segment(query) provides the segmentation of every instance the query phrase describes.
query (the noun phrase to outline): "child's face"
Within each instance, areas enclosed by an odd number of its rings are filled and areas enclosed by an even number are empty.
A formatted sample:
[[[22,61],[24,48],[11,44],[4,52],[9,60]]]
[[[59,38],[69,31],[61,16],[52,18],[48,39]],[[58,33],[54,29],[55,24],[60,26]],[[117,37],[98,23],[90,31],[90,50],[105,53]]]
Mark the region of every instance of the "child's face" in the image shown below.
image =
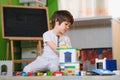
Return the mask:
[[[63,22],[59,25],[59,29],[60,33],[65,34],[63,33],[67,32],[71,24],[70,22],[65,21]]]

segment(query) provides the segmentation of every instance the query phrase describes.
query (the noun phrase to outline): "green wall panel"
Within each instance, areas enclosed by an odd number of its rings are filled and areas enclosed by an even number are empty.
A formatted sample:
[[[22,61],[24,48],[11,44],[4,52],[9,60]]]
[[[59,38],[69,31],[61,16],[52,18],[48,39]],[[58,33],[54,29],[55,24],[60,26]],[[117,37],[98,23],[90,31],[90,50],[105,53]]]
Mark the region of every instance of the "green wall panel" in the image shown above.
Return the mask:
[[[6,40],[3,40],[2,37],[2,18],[1,17],[3,16],[0,15],[0,60],[4,60],[6,55]],[[1,5],[7,5],[9,3],[7,1],[9,0],[0,0],[0,13],[1,15]]]
[[[50,20],[51,18],[51,17],[54,12],[54,11],[58,10],[58,0],[47,0],[47,4],[49,15]]]
[[[0,0],[0,5],[7,4],[8,4],[8,0]]]
[[[6,56],[5,58],[6,54],[6,39],[5,41],[2,37],[2,16],[0,15],[0,60],[5,60]],[[19,0],[5,0],[0,0],[0,13],[1,15],[1,5],[20,5],[22,4],[19,4]],[[8,1],[9,1],[11,2],[9,3]]]
[[[15,6],[20,5],[22,4],[19,4],[19,0],[5,0],[0,0],[0,60],[5,60],[6,58],[6,44],[7,40],[3,39],[2,36],[2,21],[1,10],[1,6],[4,5],[17,5]],[[15,52],[15,58],[20,59],[21,57],[21,56],[20,52],[17,52],[17,55]],[[19,47],[20,46],[20,42],[18,41],[14,41],[14,46]],[[22,67],[21,66],[20,64],[15,64],[15,69],[18,70]],[[9,60],[11,56],[12,55],[9,55]],[[9,3],[8,1],[9,1],[11,2]],[[10,49],[9,52],[10,54]],[[3,69],[4,69],[4,68],[3,67]]]

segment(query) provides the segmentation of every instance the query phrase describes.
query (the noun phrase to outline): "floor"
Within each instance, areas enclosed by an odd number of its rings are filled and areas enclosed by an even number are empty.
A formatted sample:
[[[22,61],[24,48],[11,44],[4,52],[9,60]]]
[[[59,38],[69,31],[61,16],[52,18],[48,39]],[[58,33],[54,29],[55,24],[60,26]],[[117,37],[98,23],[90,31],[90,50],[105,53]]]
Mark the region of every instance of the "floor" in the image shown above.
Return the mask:
[[[27,75],[27,77],[21,76],[6,76],[8,77],[4,76],[0,76],[0,80],[120,80],[120,76],[116,76],[114,75],[112,76],[56,76],[58,77],[52,76],[32,76],[28,77]]]

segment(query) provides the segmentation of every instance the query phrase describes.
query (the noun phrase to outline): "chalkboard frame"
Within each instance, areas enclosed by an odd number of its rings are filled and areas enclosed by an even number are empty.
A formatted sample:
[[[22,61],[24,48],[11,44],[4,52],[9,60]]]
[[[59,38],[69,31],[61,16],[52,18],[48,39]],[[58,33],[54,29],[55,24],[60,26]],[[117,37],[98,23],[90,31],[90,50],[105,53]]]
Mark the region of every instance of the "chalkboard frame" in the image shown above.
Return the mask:
[[[48,16],[48,11],[47,7],[42,7],[28,6],[19,6],[7,5],[3,5],[1,11],[2,9],[2,35],[3,39],[19,40],[41,40],[42,39],[42,35],[45,31],[50,30],[50,26]],[[8,27],[7,29],[5,24],[8,24],[6,23],[5,22],[5,10],[3,10],[7,8],[8,9],[16,9],[16,11],[20,12],[17,10],[24,9],[27,11],[27,9],[29,14],[30,10],[34,10],[32,11],[36,10],[34,11],[39,11],[39,12],[43,10],[43,14],[45,12],[44,16],[45,14],[44,18],[45,16],[45,21],[43,21],[47,24],[45,24],[46,26],[45,27],[46,29],[38,36],[39,35],[35,36],[37,35],[33,36],[27,36],[23,35],[25,36],[19,35],[20,36],[10,34],[12,35],[8,36],[10,35],[4,32],[8,29]],[[31,32],[33,33],[36,31]],[[37,26],[38,28],[40,27],[38,26]],[[23,33],[22,30],[21,33]],[[39,20],[38,18],[37,20]],[[33,28],[32,30],[34,30]],[[37,14],[38,16],[38,13]],[[33,18],[33,15],[32,16]],[[41,24],[42,26],[42,23]]]

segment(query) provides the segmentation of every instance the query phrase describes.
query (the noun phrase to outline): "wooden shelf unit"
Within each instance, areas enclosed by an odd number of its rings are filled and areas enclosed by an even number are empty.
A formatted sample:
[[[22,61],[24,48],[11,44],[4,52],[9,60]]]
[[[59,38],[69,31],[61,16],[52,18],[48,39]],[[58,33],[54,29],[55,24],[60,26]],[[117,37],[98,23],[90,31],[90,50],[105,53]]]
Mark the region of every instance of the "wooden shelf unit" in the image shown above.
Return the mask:
[[[113,58],[117,60],[117,69],[120,70],[120,20],[118,19],[113,19],[112,22],[112,29],[113,43]]]
[[[12,65],[13,73],[15,71],[14,66],[15,63],[24,63],[22,62],[29,63],[31,62],[35,59],[23,59],[25,60],[22,59],[18,60],[14,58],[14,41],[18,39],[13,40],[15,39],[10,39],[9,41],[11,42],[9,43],[10,45],[11,53],[11,57],[12,63],[13,67]],[[42,42],[42,37],[41,40],[37,40],[38,42],[38,44],[36,45],[37,53],[36,51],[36,56],[40,56],[42,53],[42,44],[41,46]],[[7,51],[6,56],[7,54],[6,59],[7,61],[8,58],[8,54],[9,56],[8,52],[9,51]],[[9,48],[9,46],[8,44],[7,46],[7,50]]]

